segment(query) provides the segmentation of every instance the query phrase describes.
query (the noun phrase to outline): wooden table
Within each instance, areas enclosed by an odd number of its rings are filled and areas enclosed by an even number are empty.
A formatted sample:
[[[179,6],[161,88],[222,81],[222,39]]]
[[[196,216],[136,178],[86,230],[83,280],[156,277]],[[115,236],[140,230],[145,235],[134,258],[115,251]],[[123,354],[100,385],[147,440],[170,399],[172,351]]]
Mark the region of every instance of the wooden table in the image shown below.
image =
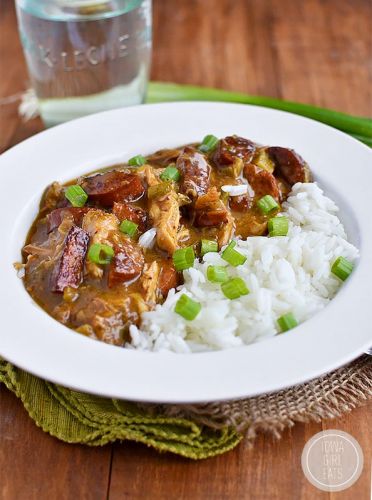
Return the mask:
[[[367,499],[370,486],[370,465],[371,447],[369,419],[372,405],[357,409],[341,419],[308,424],[299,424],[285,433],[280,441],[268,436],[259,436],[252,450],[244,443],[226,455],[200,462],[194,462],[167,454],[163,455],[137,444],[125,443],[94,449],[82,446],[65,444],[43,433],[28,417],[20,402],[1,385],[0,390],[0,497],[5,500],[82,499],[120,498],[185,499],[316,499],[320,498]],[[372,2],[365,0],[154,0],[154,40],[153,79],[206,85],[312,103],[362,115],[372,115],[371,40]],[[303,476],[300,463],[301,452],[307,440],[321,429],[335,428],[350,432],[363,447],[366,462],[362,476],[352,488],[339,494],[329,494],[318,491]],[[27,78],[16,29],[13,0],[0,0],[0,98],[11,95],[26,88]],[[16,112],[16,104],[0,108],[0,149],[4,150],[43,128],[39,120],[22,123]]]

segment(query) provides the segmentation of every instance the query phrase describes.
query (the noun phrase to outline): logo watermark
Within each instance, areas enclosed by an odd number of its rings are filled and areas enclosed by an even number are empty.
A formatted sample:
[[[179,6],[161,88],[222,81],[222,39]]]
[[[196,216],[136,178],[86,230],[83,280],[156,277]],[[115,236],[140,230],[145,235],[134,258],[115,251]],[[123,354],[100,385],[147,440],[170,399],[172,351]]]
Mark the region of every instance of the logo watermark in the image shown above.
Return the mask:
[[[354,484],[360,476],[363,468],[363,453],[361,447],[354,437],[347,433],[339,430],[328,430],[316,434],[307,442],[302,453],[301,462],[303,471],[307,479],[316,487],[321,490],[335,492],[345,490]]]

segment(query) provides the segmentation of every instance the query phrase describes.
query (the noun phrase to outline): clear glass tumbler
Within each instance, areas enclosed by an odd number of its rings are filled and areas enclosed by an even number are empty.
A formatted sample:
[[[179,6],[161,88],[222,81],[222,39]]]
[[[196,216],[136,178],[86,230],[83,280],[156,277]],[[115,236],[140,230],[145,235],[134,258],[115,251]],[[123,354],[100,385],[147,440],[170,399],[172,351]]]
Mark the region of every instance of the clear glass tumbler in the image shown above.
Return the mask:
[[[41,115],[46,126],[52,126],[71,119],[104,110],[143,103],[145,96],[151,57],[151,0],[16,0],[19,31],[27,63],[32,85],[38,97]]]

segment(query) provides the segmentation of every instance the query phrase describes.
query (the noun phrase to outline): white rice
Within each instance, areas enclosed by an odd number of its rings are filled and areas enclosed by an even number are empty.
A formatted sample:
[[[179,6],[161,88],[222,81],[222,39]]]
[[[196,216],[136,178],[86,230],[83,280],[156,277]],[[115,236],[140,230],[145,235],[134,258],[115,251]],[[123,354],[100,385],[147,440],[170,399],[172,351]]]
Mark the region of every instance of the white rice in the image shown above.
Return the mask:
[[[234,300],[227,300],[220,289],[220,285],[211,283],[206,278],[207,266],[212,265],[228,265],[217,252],[205,254],[202,264],[196,259],[194,266],[183,273],[185,283],[176,290],[171,290],[166,301],[150,312],[143,313],[141,327],[131,326],[130,331],[132,340],[130,346],[138,349],[155,351],[166,350],[182,353],[231,348],[258,341],[276,335],[279,331],[276,319],[291,311],[299,322],[303,322],[325,307],[343,283],[330,273],[331,266],[336,258],[341,255],[353,262],[358,258],[358,249],[348,242],[344,228],[337,216],[338,208],[334,202],[325,196],[316,183],[297,183],[293,187],[289,197],[283,205],[283,212],[289,219],[289,231],[286,237],[249,237],[246,241],[238,240],[235,249],[247,257],[245,264],[237,267],[228,266],[230,276],[243,277],[251,293]],[[186,294],[202,304],[202,309],[194,321],[187,321],[173,311],[180,294]]]

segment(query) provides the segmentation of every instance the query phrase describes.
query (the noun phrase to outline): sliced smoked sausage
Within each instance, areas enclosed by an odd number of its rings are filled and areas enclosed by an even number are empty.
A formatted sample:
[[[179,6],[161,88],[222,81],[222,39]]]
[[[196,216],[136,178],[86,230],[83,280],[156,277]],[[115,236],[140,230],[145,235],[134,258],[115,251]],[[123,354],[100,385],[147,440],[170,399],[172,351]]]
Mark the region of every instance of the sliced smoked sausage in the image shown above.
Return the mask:
[[[280,191],[276,180],[273,174],[272,174],[267,171],[260,168],[255,165],[250,163],[250,164],[245,165],[243,172],[245,177],[253,190],[256,196],[260,198],[266,195],[271,195],[275,200],[280,200]]]
[[[205,157],[194,149],[187,146],[179,157],[178,157],[176,165],[180,172],[182,177],[180,184],[180,192],[193,199],[205,194],[207,192],[210,182],[210,175],[211,169]]]
[[[256,148],[254,143],[247,139],[235,135],[226,137],[218,142],[217,146],[212,156],[212,160],[217,167],[222,168],[231,166],[237,158],[242,160],[244,164],[250,162],[254,155]]]
[[[279,176],[283,177],[283,179],[291,185],[291,186],[298,182],[311,182],[311,174],[308,166],[301,156],[297,154],[294,150],[281,147],[269,147],[267,151],[269,155],[275,164],[275,169],[274,173]]]
[[[46,218],[47,222],[47,232],[49,233],[58,227],[59,227],[64,217],[71,215],[75,225],[80,226],[82,222],[83,216],[91,209],[88,207],[65,207],[63,208],[58,208],[49,213]]]
[[[66,287],[78,288],[82,281],[83,277],[83,268],[89,242],[89,234],[77,226],[72,226],[67,234],[64,245],[61,257],[55,266],[51,276],[50,287],[52,292],[63,292]]]
[[[114,249],[115,255],[112,261],[111,260],[108,276],[108,285],[110,288],[119,284],[134,280],[140,276],[144,265],[144,259],[143,254],[140,248],[128,239],[119,243],[114,243],[113,247]]]
[[[140,230],[141,231],[145,231],[147,227],[148,223],[148,216],[146,211],[140,207],[125,202],[121,203],[115,202],[113,206],[113,213],[120,221],[127,220],[131,221],[137,224]]]
[[[169,290],[178,286],[180,279],[180,277],[175,268],[172,262],[164,262],[162,265],[159,277],[158,286],[159,291],[164,298],[167,297]]]
[[[107,206],[112,206],[114,202],[133,201],[137,200],[143,196],[145,189],[139,176],[135,174],[118,171],[114,171],[116,170],[100,174],[85,178],[81,185],[82,187],[88,195],[90,201],[98,202],[102,205]]]

